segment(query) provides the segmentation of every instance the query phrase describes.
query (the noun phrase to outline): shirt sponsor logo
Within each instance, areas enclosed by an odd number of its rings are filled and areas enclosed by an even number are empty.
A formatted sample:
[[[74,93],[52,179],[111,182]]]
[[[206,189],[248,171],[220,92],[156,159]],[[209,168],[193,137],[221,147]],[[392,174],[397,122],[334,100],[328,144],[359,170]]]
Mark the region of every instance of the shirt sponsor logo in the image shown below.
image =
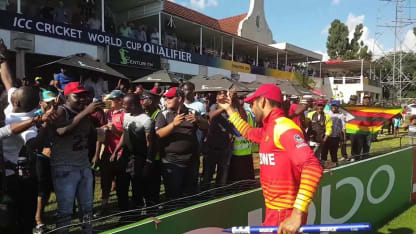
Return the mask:
[[[295,142],[299,143],[303,143],[304,141],[304,140],[300,135],[296,134],[295,136],[294,134],[294,138]]]
[[[297,144],[296,147],[297,148],[299,148],[304,147],[309,145],[306,143],[299,143],[301,144]]]

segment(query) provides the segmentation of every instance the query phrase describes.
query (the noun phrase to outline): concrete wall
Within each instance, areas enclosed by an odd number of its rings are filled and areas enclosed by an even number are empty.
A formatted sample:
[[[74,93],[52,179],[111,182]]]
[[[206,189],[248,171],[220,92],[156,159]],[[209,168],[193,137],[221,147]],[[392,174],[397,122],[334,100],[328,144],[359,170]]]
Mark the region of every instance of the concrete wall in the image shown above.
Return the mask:
[[[200,74],[199,69],[200,66],[195,64],[186,63],[178,61],[172,60],[168,60],[169,66],[169,71],[172,72],[178,73],[191,75],[195,75],[195,76]]]
[[[321,89],[326,95],[328,99],[332,97],[338,100],[341,100],[346,103],[348,102],[351,95],[358,95],[361,103],[364,93],[369,93],[373,96],[373,101],[379,101],[375,99],[375,94],[379,94],[379,99],[381,98],[382,92],[382,88],[370,85],[364,84],[361,78],[361,83],[347,84],[345,83],[345,79],[343,84],[334,84],[334,77],[324,78],[324,83],[321,87]]]
[[[0,29],[0,38],[2,38],[7,48],[10,48],[11,42],[11,37],[10,32],[11,31],[7,30]]]
[[[98,50],[97,46],[82,43],[74,42],[48,37],[37,35],[35,35],[35,45],[34,52],[38,54],[42,54],[58,56],[63,57],[71,55],[78,53],[86,53],[95,58],[99,57],[98,56]]]
[[[223,76],[231,77],[231,71],[223,69],[211,67],[208,67],[208,76],[212,76],[218,74],[225,75]]]
[[[238,31],[238,35],[264,44],[273,44],[273,36],[272,32],[269,27],[266,20],[264,8],[264,0],[251,0],[250,4],[250,8],[247,17],[243,20],[240,23]]]

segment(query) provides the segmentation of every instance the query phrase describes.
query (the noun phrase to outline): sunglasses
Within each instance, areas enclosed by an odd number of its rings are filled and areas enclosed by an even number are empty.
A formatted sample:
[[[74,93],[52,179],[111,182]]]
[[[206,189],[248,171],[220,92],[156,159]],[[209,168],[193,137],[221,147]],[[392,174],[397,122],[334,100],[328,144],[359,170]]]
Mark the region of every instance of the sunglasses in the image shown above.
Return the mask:
[[[149,100],[152,98],[148,96],[143,96],[142,95],[141,100]]]

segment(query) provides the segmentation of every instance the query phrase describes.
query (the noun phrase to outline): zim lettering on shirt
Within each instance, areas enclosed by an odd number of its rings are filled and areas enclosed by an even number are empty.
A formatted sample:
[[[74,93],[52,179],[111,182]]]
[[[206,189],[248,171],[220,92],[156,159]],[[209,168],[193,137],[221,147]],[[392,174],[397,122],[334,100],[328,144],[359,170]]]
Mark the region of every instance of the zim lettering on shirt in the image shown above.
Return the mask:
[[[258,154],[260,155],[260,165],[267,165],[274,166],[275,164],[275,154],[273,153],[262,153]]]

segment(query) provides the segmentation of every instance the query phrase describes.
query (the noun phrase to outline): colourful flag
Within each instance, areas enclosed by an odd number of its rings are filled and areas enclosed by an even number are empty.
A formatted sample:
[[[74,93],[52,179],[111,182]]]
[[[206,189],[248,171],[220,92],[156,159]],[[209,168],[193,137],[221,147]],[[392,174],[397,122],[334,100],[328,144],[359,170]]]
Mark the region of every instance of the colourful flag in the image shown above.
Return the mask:
[[[398,107],[388,107],[366,106],[343,106],[339,109],[346,115],[346,132],[352,134],[374,134],[382,128],[386,121],[388,121],[398,114],[402,112],[404,108]]]

